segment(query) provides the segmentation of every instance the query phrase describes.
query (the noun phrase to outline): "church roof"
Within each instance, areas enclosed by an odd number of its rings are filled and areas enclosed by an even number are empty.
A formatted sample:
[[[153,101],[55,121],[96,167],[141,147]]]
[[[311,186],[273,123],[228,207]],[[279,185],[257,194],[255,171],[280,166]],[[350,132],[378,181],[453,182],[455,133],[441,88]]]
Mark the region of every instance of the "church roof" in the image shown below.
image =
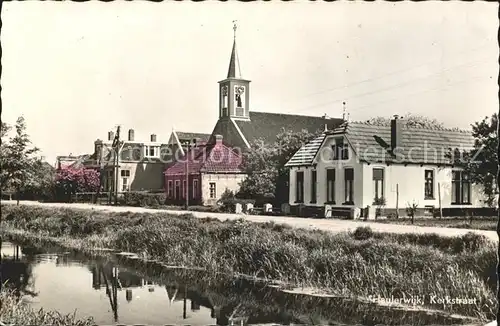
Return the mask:
[[[229,66],[228,71],[227,78],[236,78],[236,74],[237,70],[238,67],[238,71],[239,75],[241,75],[241,72],[239,70],[240,69],[239,65],[237,66],[239,63],[237,55],[236,44],[236,40],[234,40],[231,54]]]
[[[401,145],[395,157],[391,152],[390,148],[391,140],[391,125],[377,125],[360,122],[351,122],[340,126],[323,134],[298,150],[287,163],[286,166],[312,165],[316,155],[321,148],[324,141],[329,135],[344,135],[359,160],[364,162],[375,163],[408,163],[425,164],[448,165],[451,161],[447,154],[454,149],[471,150],[474,146],[474,139],[471,132],[462,130],[441,128],[410,127],[402,125]]]
[[[249,111],[250,117],[249,121],[243,120],[235,120],[235,122],[241,131],[243,135],[250,144],[257,139],[262,139],[267,143],[271,143],[275,141],[276,137],[283,129],[290,130],[294,132],[299,132],[305,129],[310,132],[316,132],[320,130],[324,130],[326,124],[330,130],[340,125],[343,121],[342,119],[324,117],[296,115],[278,113],[258,112]]]

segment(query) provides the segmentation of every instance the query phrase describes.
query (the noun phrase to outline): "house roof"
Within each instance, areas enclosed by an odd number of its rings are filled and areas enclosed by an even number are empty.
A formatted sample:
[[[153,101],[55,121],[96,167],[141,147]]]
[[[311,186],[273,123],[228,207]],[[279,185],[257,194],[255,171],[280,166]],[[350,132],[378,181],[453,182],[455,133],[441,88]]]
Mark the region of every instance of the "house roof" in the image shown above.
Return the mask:
[[[344,135],[359,160],[364,162],[432,164],[446,165],[451,164],[451,160],[447,155],[452,149],[471,150],[474,146],[474,139],[471,132],[462,130],[441,128],[409,127],[402,125],[401,146],[395,150],[395,155],[391,151],[391,127],[386,125],[376,125],[358,122],[352,122],[340,126],[331,131],[326,132],[298,150],[285,166],[311,165],[328,135]]]
[[[242,173],[241,162],[242,164],[242,156],[237,153],[227,146],[220,142],[221,143],[210,144],[198,146],[193,148],[183,157],[169,166],[165,171],[165,175],[171,175],[186,174],[186,162],[187,160],[188,173],[193,174],[202,172],[211,173]]]
[[[310,132],[314,132],[325,129],[325,123],[329,129],[333,129],[342,123],[342,119],[313,116],[294,115],[278,113],[258,112],[249,111],[250,120],[235,120],[235,122],[248,142],[251,143],[259,138],[263,139],[266,143],[271,143],[275,141],[276,137],[283,129],[290,130],[294,132],[299,132],[305,129]]]
[[[84,167],[85,166],[84,163],[92,156],[89,154],[82,154],[84,155],[79,155],[77,156],[75,161],[70,164],[63,166],[65,167],[73,169],[79,169]]]
[[[197,138],[195,139],[200,139],[206,141],[208,141],[210,134],[205,133],[201,133],[187,132],[176,131],[176,133],[179,139],[187,139],[191,140]]]
[[[317,152],[318,152],[327,136],[326,132],[322,134],[300,148],[284,166],[300,166],[313,164],[312,163]]]

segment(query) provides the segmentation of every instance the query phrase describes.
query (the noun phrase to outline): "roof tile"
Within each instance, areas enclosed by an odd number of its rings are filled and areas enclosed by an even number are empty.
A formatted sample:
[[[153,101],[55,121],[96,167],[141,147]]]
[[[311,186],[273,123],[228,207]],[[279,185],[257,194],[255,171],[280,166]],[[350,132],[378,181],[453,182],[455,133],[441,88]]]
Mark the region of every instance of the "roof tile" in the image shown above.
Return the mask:
[[[198,146],[190,150],[187,155],[172,164],[165,170],[165,174],[170,175],[182,174],[186,173],[186,160],[189,173],[198,173],[202,172],[215,173],[242,173],[243,171],[241,167],[242,160],[242,156],[235,152],[224,144],[220,143],[221,144],[210,144]]]
[[[312,133],[324,129],[326,123],[329,129],[333,129],[342,123],[342,119],[318,117],[319,116],[309,116],[262,112],[256,112],[250,111],[250,121],[240,120],[234,120],[247,140],[250,144],[261,137],[266,143],[273,143],[275,140],[277,135],[282,132],[283,129],[299,132],[303,130],[306,130]]]
[[[390,151],[391,139],[391,127],[386,125],[375,125],[367,123],[352,122],[341,126],[320,136],[297,151],[285,166],[310,165],[321,146],[320,139],[325,139],[327,134],[344,134],[347,140],[360,160],[370,162],[401,163],[434,164],[450,164],[451,160],[447,155],[451,149],[471,150],[474,146],[474,139],[471,132],[463,130],[439,128],[411,127],[402,126],[401,147],[397,149],[395,157]]]

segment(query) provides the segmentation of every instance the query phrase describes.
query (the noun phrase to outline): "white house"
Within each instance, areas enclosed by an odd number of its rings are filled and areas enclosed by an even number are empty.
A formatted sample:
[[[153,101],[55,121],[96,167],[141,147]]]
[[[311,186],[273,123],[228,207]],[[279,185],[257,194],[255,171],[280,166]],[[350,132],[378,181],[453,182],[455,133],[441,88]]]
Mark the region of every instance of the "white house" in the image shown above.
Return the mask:
[[[298,150],[285,165],[290,169],[289,194],[291,210],[296,212],[299,207],[303,215],[325,215],[325,209],[338,214],[349,212],[356,217],[368,211],[373,212],[377,198],[385,198],[384,210],[386,214],[394,214],[397,210],[401,216],[406,215],[406,207],[414,203],[418,205],[417,215],[439,207],[439,201],[444,215],[454,215],[466,208],[485,207],[483,195],[479,186],[470,183],[466,174],[459,168],[451,164],[450,150],[455,149],[467,150],[473,148],[474,140],[470,132],[452,129],[435,129],[412,127],[407,127],[404,120],[395,117],[389,125],[378,125],[356,122],[345,122],[339,127],[324,133]],[[362,210],[369,205],[373,210]]]

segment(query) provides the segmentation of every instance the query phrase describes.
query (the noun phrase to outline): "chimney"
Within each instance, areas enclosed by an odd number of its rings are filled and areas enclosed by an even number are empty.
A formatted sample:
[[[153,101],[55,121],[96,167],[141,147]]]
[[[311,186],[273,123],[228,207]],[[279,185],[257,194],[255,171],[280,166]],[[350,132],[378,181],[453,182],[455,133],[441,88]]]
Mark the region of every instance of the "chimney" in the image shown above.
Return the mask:
[[[157,140],[156,134],[151,134],[150,140],[152,141],[150,142],[156,142]]]
[[[222,144],[223,136],[221,135],[215,135],[215,143],[218,145]]]
[[[108,134],[108,141],[110,141],[114,140],[114,133],[113,131],[109,131]]]
[[[128,134],[128,140],[130,141],[134,141],[134,131],[133,129],[129,129]]]
[[[403,120],[398,115],[394,115],[394,117],[391,121],[391,149],[394,150],[399,147],[402,147],[402,138]]]

